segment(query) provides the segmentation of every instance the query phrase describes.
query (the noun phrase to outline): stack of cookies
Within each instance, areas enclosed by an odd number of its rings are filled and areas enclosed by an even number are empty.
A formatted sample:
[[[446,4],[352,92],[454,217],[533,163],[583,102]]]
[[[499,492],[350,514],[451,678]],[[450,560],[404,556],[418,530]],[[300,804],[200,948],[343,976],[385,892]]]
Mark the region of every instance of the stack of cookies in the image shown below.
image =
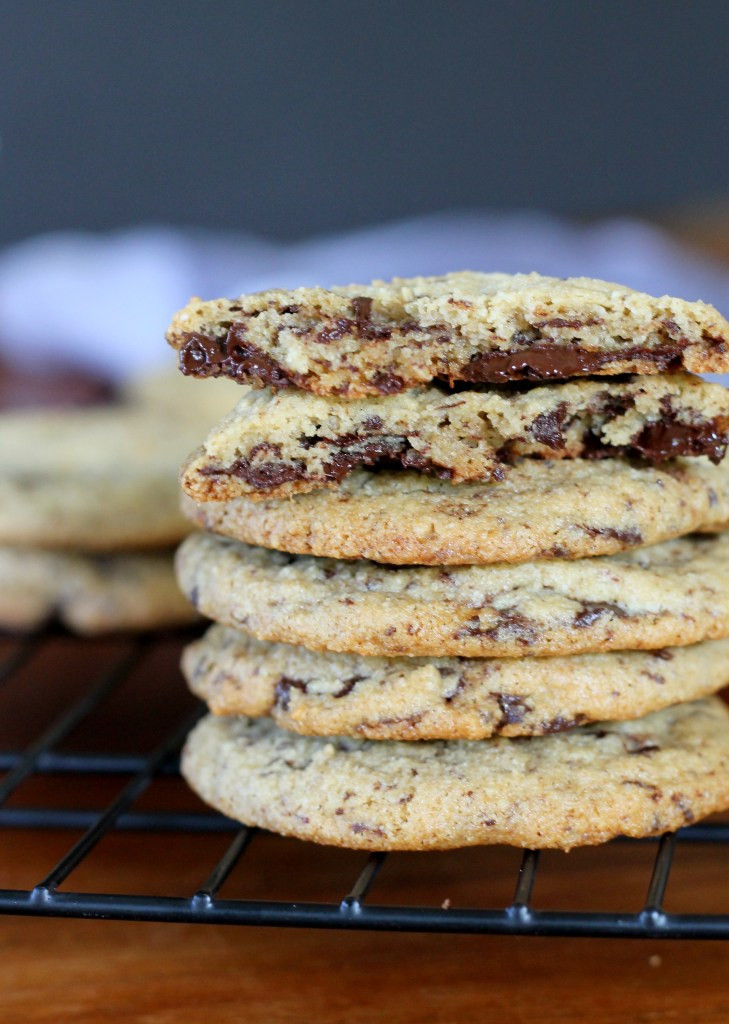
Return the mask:
[[[204,430],[232,404],[228,387],[196,388],[175,374],[131,381],[123,402],[95,407],[14,411],[0,414],[0,628],[15,631],[34,630],[54,617],[75,632],[90,634],[119,630],[156,628],[190,623],[197,617],[175,583],[172,554],[175,546],[191,529],[179,510],[177,475],[181,458]],[[174,405],[174,429],[169,429]]]
[[[178,578],[190,601],[215,624],[183,654],[186,679],[212,710],[187,739],[182,771],[204,800],[246,823],[321,842],[376,850],[443,848],[485,843],[564,848],[669,831],[729,805],[729,713],[715,693],[729,681],[729,459],[729,392],[696,373],[729,371],[729,324],[709,305],[647,295],[595,280],[460,273],[344,288],[265,292],[236,299],[192,303],[175,317],[168,335],[188,376],[228,377],[253,386],[182,468],[186,513],[203,531],[185,540],[178,554]]]

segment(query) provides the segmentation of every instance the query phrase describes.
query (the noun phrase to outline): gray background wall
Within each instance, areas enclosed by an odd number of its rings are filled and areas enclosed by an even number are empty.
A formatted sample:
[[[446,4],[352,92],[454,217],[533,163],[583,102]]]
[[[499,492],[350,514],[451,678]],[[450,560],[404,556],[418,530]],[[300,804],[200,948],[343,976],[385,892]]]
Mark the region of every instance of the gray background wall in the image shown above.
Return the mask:
[[[729,4],[721,0],[588,2],[352,0],[208,0],[3,0],[0,44],[0,244],[48,229],[75,227],[100,229],[146,221],[225,226],[288,238],[451,206],[537,206],[578,213],[644,209],[711,194],[728,194]]]

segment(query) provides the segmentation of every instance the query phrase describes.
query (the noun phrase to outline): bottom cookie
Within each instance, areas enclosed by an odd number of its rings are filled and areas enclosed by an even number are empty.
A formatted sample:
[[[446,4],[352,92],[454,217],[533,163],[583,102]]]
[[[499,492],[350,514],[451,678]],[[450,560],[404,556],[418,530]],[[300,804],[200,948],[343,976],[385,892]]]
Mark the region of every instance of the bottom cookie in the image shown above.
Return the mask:
[[[132,554],[97,555],[72,554],[11,547],[0,547],[0,629],[12,631],[30,631],[55,617],[72,631],[83,634],[95,634],[110,631],[149,629],[190,623],[198,617],[179,591],[174,578],[171,552]]]
[[[427,850],[486,844],[565,849],[601,843],[620,835],[639,837],[666,833],[729,806],[729,709],[716,697],[671,707],[631,721],[601,723],[550,736],[509,739],[406,742],[304,737],[287,733],[267,719],[205,717],[189,735],[182,757],[182,773],[201,798],[230,817],[287,835],[331,845],[370,850]]]

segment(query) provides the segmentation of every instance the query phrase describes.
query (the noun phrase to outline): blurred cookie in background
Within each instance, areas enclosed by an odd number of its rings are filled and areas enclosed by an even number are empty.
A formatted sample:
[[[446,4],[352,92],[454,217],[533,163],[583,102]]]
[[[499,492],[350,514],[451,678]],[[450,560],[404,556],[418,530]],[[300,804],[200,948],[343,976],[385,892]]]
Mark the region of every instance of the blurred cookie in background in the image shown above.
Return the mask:
[[[134,379],[119,389],[114,400],[112,388],[94,375],[65,371],[34,374],[0,368],[0,399],[9,396],[0,413],[0,628],[15,631],[35,630],[55,617],[72,630],[83,634],[172,626],[192,622],[197,616],[176,588],[172,566],[172,547],[191,530],[179,510],[178,472],[180,464],[198,438],[240,398],[240,389],[231,383],[229,403],[218,388],[210,392],[183,379],[174,369]]]
[[[74,632],[85,635],[103,634],[114,631],[143,630],[183,625],[196,621],[197,615],[180,593],[172,571],[172,555],[170,551],[138,552],[128,551],[105,555],[7,546],[0,548],[0,629],[16,632],[32,631],[55,619]]]

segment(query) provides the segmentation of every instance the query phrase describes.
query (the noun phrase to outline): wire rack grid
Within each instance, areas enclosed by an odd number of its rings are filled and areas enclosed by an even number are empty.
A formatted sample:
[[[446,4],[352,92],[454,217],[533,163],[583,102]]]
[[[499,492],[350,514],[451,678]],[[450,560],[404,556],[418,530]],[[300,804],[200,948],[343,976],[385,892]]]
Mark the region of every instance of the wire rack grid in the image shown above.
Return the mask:
[[[136,805],[154,779],[177,773],[178,752],[185,735],[202,710],[188,711],[151,751],[142,754],[67,750],[63,743],[123,685],[160,642],[159,636],[128,637],[121,649],[88,675],[81,693],[21,750],[0,749],[0,836],[7,830],[80,830],[82,834],[40,881],[28,888],[0,888],[0,913],[52,917],[81,917],[165,922],[512,935],[671,938],[729,938],[729,914],[671,913],[663,908],[676,847],[680,844],[729,844],[729,824],[704,822],[652,842],[656,848],[647,882],[644,906],[632,913],[581,910],[537,909],[532,898],[540,864],[539,851],[523,852],[510,904],[493,908],[387,904],[372,901],[372,889],[385,861],[399,854],[369,854],[347,893],[329,902],[223,898],[219,892],[261,833],[250,829],[208,810],[145,810]],[[195,890],[186,896],[127,894],[123,892],[84,892],[65,887],[68,880],[106,835],[127,831],[170,837],[171,841],[194,834],[231,835],[227,848]],[[115,777],[122,787],[104,808],[19,804],[14,795],[31,778],[50,775],[64,779],[64,794],[71,799],[82,779],[96,776]],[[42,651],[55,634],[51,630],[15,642],[0,663],[0,683],[7,684]],[[632,845],[640,841],[626,840],[610,844],[615,847]],[[65,642],[82,646],[86,641],[67,638]]]

